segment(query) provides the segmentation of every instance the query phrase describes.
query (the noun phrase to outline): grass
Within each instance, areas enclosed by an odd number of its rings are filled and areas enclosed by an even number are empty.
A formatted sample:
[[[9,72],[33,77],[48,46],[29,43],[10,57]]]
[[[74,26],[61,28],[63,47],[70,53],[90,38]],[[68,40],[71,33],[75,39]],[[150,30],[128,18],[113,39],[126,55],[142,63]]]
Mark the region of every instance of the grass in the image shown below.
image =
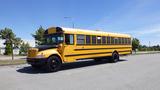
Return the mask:
[[[0,60],[0,66],[11,65],[17,65],[22,64],[26,64],[26,60]]]

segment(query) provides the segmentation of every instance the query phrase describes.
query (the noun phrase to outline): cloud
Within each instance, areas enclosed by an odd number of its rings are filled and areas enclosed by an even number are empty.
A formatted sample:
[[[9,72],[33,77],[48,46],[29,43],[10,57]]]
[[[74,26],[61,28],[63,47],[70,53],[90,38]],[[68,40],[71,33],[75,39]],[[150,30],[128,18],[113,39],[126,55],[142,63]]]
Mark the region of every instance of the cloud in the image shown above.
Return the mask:
[[[135,1],[130,1],[127,3],[125,3],[120,7],[114,11],[111,12],[111,14],[108,14],[100,19],[93,25],[89,28],[94,28],[96,29],[97,27],[101,30],[109,32],[113,32],[124,33],[132,35],[132,36],[137,38],[140,39],[141,43],[144,44],[148,45],[148,42],[151,41],[153,42],[153,45],[160,44],[160,22],[160,14],[159,9],[156,8],[160,6],[157,4],[158,0],[133,0]]]
[[[147,43],[151,42],[151,45],[155,45],[160,44],[160,38],[159,40],[160,36],[160,24],[155,24],[153,25],[147,26],[139,28],[132,30],[128,30],[127,33],[132,35],[132,37],[135,37],[139,39],[141,43],[141,44],[146,45],[150,45]]]
[[[145,27],[140,28],[133,30],[131,30],[127,33],[131,33],[136,36],[145,36],[149,35],[153,37],[158,36],[160,36],[160,24],[154,24],[156,25],[152,25]]]
[[[116,9],[111,12],[108,12],[106,16],[101,18],[102,19],[97,20],[97,21],[93,26],[92,24],[91,28],[100,28],[104,29],[105,27],[105,30],[107,26],[109,27],[111,26],[112,28],[112,25],[114,29],[116,25],[117,26],[123,25],[121,26],[125,25],[124,26],[128,24],[133,23],[135,21],[144,19],[143,20],[153,19],[153,17],[151,18],[149,18],[150,14],[152,14],[152,13],[144,15],[144,12],[147,6],[148,6],[154,1],[150,0],[133,0],[135,1],[130,1],[126,3],[122,3],[121,7],[120,7]]]

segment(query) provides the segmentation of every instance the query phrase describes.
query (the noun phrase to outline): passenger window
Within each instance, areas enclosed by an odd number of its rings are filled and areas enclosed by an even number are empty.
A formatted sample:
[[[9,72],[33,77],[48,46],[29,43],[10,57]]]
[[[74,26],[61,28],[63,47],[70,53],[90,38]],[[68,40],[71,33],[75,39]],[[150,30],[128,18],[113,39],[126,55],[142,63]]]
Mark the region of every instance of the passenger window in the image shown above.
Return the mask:
[[[131,42],[130,38],[128,38],[128,44],[132,43]]]
[[[97,44],[101,44],[101,36],[97,36]]]
[[[131,38],[129,38],[129,44],[131,44]]]
[[[114,37],[111,37],[111,44],[114,44]]]
[[[129,38],[127,38],[127,46],[129,43]]]
[[[125,41],[123,37],[122,40],[122,44],[125,44]]]
[[[96,44],[96,36],[92,36],[92,44]]]
[[[119,39],[119,43],[117,44],[121,44],[121,38],[117,38]]]
[[[111,39],[108,35],[107,40],[107,44],[110,44],[111,43]]]
[[[77,44],[85,44],[85,36],[83,35],[77,35]]]
[[[91,44],[91,39],[90,35],[86,35],[86,44]]]
[[[127,38],[125,38],[125,44],[127,44]]]
[[[115,43],[117,46],[118,42],[118,38],[114,38]]]
[[[74,35],[72,34],[65,34],[65,43],[68,44],[74,44]]]
[[[106,37],[104,36],[102,36],[102,44],[106,44]]]

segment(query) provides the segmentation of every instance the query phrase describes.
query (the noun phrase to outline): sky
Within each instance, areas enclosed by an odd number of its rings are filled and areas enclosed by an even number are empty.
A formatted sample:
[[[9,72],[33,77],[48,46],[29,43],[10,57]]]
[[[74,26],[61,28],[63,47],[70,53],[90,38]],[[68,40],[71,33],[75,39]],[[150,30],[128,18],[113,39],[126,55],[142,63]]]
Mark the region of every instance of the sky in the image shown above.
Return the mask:
[[[132,35],[132,37],[134,37],[138,38],[143,45],[149,45],[149,42],[151,42],[151,45],[155,45],[160,44],[160,1],[158,0],[0,0],[0,29],[4,29],[6,27],[11,28],[18,38],[19,37],[20,37],[24,40],[30,42],[31,45],[34,45],[34,38],[32,38],[31,34],[36,32],[35,31],[42,25],[45,29],[53,26],[68,27],[72,28],[72,23],[76,24],[75,25],[75,28],[95,30],[99,30],[103,31],[119,33],[124,33]],[[71,17],[69,18],[63,18],[65,17]]]

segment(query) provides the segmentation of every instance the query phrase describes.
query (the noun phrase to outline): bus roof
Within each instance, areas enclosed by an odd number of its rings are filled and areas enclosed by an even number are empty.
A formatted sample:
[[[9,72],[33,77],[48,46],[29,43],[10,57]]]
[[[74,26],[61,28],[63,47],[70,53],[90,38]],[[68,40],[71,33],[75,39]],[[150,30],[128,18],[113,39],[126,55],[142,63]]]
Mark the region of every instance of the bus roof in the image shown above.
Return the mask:
[[[56,27],[52,27],[47,30],[51,29],[49,30],[51,30],[55,29],[53,30],[58,29],[59,29],[63,31],[64,33],[75,34],[79,34],[92,35],[99,35],[102,36],[100,35],[109,36],[122,37],[129,37],[130,39],[131,36],[127,34],[113,33],[101,31],[93,30],[80,29],[72,28]]]

